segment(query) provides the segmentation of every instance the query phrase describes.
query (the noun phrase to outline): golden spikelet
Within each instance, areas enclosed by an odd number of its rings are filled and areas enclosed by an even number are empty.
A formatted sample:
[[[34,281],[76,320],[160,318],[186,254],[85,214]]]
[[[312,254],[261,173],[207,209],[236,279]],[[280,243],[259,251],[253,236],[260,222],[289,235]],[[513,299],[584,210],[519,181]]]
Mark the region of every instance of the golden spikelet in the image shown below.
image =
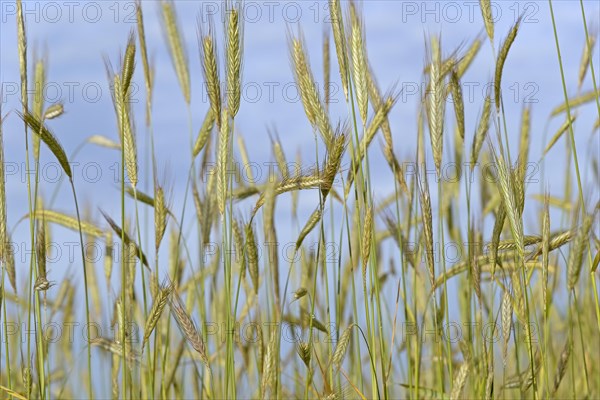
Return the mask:
[[[389,113],[393,107],[397,99],[397,96],[388,95],[385,99],[381,104],[381,106],[377,109],[373,118],[367,126],[365,134],[362,139],[360,144],[361,160],[364,155],[369,145],[372,141],[376,133],[382,125],[387,119]]]
[[[124,57],[121,77],[122,91],[124,98],[128,98],[129,90],[135,67],[135,52],[136,52],[134,31],[130,31],[128,39],[125,53]]]
[[[204,218],[202,226],[203,232],[203,243],[208,243],[210,239],[211,229],[213,221],[215,215],[213,212],[216,206],[216,199],[217,185],[217,180],[216,174],[211,174],[208,181],[204,203],[204,207],[203,214]]]
[[[64,319],[66,320],[72,313],[74,309],[75,302],[76,288],[70,284],[67,284],[66,295],[67,296],[64,307],[63,311]]]
[[[475,57],[478,53],[481,47],[482,41],[478,36],[473,42],[467,51],[464,57],[457,63],[456,70],[458,78],[461,78],[472,63]]]
[[[481,269],[479,264],[475,258],[472,262],[472,281],[476,296],[480,301],[482,300],[481,285]]]
[[[445,103],[444,78],[442,74],[441,53],[441,45],[438,37],[433,36],[431,39],[431,46],[430,55],[431,59],[429,91],[426,101],[429,130],[432,150],[436,169],[439,175],[441,166],[443,150],[443,137],[444,123]]]
[[[208,27],[208,32],[203,32],[200,23],[199,25],[200,37],[199,35],[200,44],[199,46],[203,73],[207,92],[211,108],[215,116],[221,116],[221,99],[220,82],[216,49],[216,37],[213,25],[212,20],[209,20]],[[216,121],[219,127],[222,122],[222,117]]]
[[[84,245],[86,263],[88,267],[87,273],[87,278],[88,290],[91,296],[93,308],[91,308],[91,312],[96,314],[101,312],[102,308],[102,304],[100,288],[99,289],[95,265],[97,257],[97,249],[98,249],[95,237],[86,235]],[[88,219],[91,219],[91,209],[87,207],[83,215]],[[52,287],[53,283],[50,284]]]
[[[90,344],[98,347],[106,351],[118,356],[122,357],[123,353],[123,346],[121,343],[109,340],[105,338],[97,338],[93,339],[90,339]],[[127,353],[125,358],[129,361],[134,361],[139,362],[140,356],[138,352],[130,348],[130,346],[126,344],[125,348]]]
[[[157,185],[156,184],[154,203],[155,229],[155,247],[157,252],[165,232],[167,223],[167,209],[165,197],[163,188]]]
[[[309,175],[307,176],[303,176],[286,179],[284,179],[276,189],[276,192],[278,195],[284,193],[294,190],[299,190],[315,188],[319,188],[322,190],[329,190],[331,186],[331,182],[327,181],[324,176]]]
[[[263,212],[263,229],[265,241],[268,245],[266,255],[266,260],[270,267],[270,273],[272,276],[273,286],[273,290],[275,294],[276,303],[279,304],[280,293],[279,286],[279,271],[278,244],[277,236],[275,228],[275,208],[276,202],[275,187],[274,183],[268,185],[266,192],[265,203],[265,208]]]
[[[38,276],[45,278],[47,274],[46,267],[47,260],[46,247],[46,238],[45,223],[38,223],[37,229],[36,248],[36,253],[38,272]]]
[[[173,290],[173,286],[171,282],[163,284],[158,291],[148,316],[145,323],[144,330],[144,334],[141,348],[143,353],[145,345],[150,337],[166,305]]]
[[[10,235],[11,234],[7,234],[5,240],[4,247],[3,264],[8,276],[11,285],[16,295],[17,291],[17,281],[15,263],[13,248],[11,244],[12,242]]]
[[[317,86],[311,71],[306,51],[302,37],[297,38],[290,38],[290,44],[291,58],[294,66],[293,70],[295,79],[300,92],[300,96],[305,110],[306,115],[311,125],[319,130],[325,144],[329,148],[332,140],[333,132],[330,121],[319,97]]]
[[[301,287],[295,291],[294,294],[294,300],[298,300],[302,298],[308,294],[307,288]]]
[[[351,338],[352,329],[354,328],[354,324],[352,324],[345,329],[340,338],[334,352],[331,357],[330,362],[334,369],[338,371],[341,366],[349,345]]]
[[[120,150],[122,146],[118,143],[104,136],[100,135],[91,135],[87,140],[88,143],[94,144],[106,148]]]
[[[145,33],[141,0],[136,0],[136,18],[138,35],[140,43],[140,51],[142,62],[146,92],[146,124],[150,126],[153,79],[153,75],[149,65]]]
[[[494,38],[494,23],[492,14],[491,3],[489,0],[480,0],[479,2],[484,22],[485,28],[491,43],[493,46]]]
[[[196,217],[197,217],[199,221],[202,221],[204,212],[203,207],[203,203],[200,197],[196,183],[192,183],[192,195],[194,203],[196,213]]]
[[[570,242],[577,234],[577,230],[573,229],[572,230],[568,230],[555,234],[551,235],[548,251],[552,251]],[[542,254],[543,250],[542,248],[538,248],[537,251],[533,252],[530,258],[536,258]]]
[[[435,281],[435,266],[433,248],[433,239],[432,216],[430,197],[429,190],[429,186],[425,175],[424,179],[417,178],[418,180],[421,210],[421,215],[425,245],[426,259],[426,263],[431,284],[433,285]]]
[[[311,313],[304,309],[302,309],[301,312],[301,321],[303,325],[304,326],[308,328],[310,325],[314,329],[316,329],[324,333],[327,333],[327,329],[325,325],[320,321],[316,317],[315,315]]]
[[[46,72],[44,59],[39,59],[35,62],[34,85],[34,90],[32,112],[35,117],[41,120],[44,106],[44,96],[43,92],[46,85]],[[33,139],[34,160],[39,160],[40,137],[36,134]]]
[[[583,252],[588,245],[590,229],[593,223],[595,214],[590,215],[585,215],[571,248],[568,261],[568,288],[571,292],[577,284],[579,278],[582,265]]]
[[[491,366],[488,370],[485,385],[485,400],[492,400],[493,398],[493,390],[494,376],[493,369]]]
[[[219,214],[224,215],[228,188],[227,176],[229,165],[229,144],[230,140],[229,125],[229,118],[228,111],[225,107],[222,111],[220,126],[218,156],[218,185],[217,189]]]
[[[206,114],[202,125],[199,132],[193,148],[193,157],[196,157],[204,147],[206,144],[212,131],[215,121],[215,115],[211,108],[209,108]]]
[[[350,37],[352,60],[352,72],[358,107],[360,116],[364,126],[366,126],[368,107],[367,70],[366,50],[364,41],[363,24],[358,14],[355,2],[350,2],[350,24],[351,30]]]
[[[276,350],[276,336],[272,335],[266,350],[264,357],[262,372],[261,389],[261,399],[270,399],[269,390],[271,389],[275,379],[275,369],[277,361],[275,352]]]
[[[455,66],[457,62],[455,55],[454,54],[449,57],[443,60],[442,59],[441,68],[441,76],[445,76],[449,74]],[[427,64],[423,70],[424,73],[429,74],[431,68],[431,64]]]
[[[457,72],[456,70],[452,70],[450,76],[450,88],[452,95],[457,126],[458,132],[462,140],[464,140],[465,132],[464,102],[463,99],[462,90]]]
[[[297,176],[288,178],[281,181],[275,189],[276,196],[287,192],[301,190],[318,188],[322,191],[330,192],[329,191],[333,182],[326,179],[322,173],[317,175]],[[252,212],[253,217],[265,203],[265,193],[262,193],[257,202]],[[254,190],[251,194],[255,194]]]
[[[580,89],[585,79],[585,77],[591,61],[594,48],[597,38],[597,32],[595,31],[591,33],[586,41],[580,64],[578,76],[578,88]]]
[[[330,38],[329,33],[325,28],[323,31],[323,46],[322,50],[323,54],[323,69],[324,91],[324,100],[326,111],[329,109],[329,105],[331,100],[331,88],[330,86],[331,82],[330,73],[331,69],[330,64]]]
[[[525,289],[523,281],[521,279],[521,275],[519,271],[523,266],[516,264],[517,268],[515,268],[510,272],[512,284],[513,284],[512,289],[514,294],[513,299],[513,305],[516,317],[525,327],[527,330],[527,317],[528,319],[525,301]]]
[[[8,244],[9,242],[7,224],[7,214],[5,170],[4,155],[4,143],[2,127],[3,123],[1,105],[0,103],[0,261],[6,262],[7,258]]]
[[[368,92],[374,109],[379,110],[384,104],[382,95],[378,86],[376,80],[375,76],[371,68],[367,68],[367,75],[366,73]],[[382,131],[384,138],[386,146],[393,150],[393,144],[391,132],[391,129],[389,125],[389,121],[386,119],[382,124]]]
[[[392,147],[385,145],[383,150],[384,156],[386,160],[390,166],[398,183],[405,194],[409,193],[408,185],[407,185],[402,166],[396,157],[393,151]]]
[[[544,199],[544,204],[542,222],[542,287],[543,307],[544,315],[547,319],[547,308],[548,304],[547,300],[548,288],[548,266],[549,262],[550,240],[550,224],[549,201],[549,196],[547,192]]]
[[[543,154],[546,155],[548,152],[554,145],[562,136],[572,125],[577,117],[577,113],[570,116],[572,117],[566,119],[564,123],[560,126],[556,133],[555,133],[546,147]]]
[[[355,177],[358,173],[361,163],[367,152],[368,147],[381,127],[384,127],[387,121],[387,117],[398,97],[391,96],[387,96],[384,102],[381,103],[372,119],[368,124],[364,135],[360,140],[357,159],[355,163],[353,163],[353,168],[349,170],[346,180],[346,192],[348,194]],[[389,158],[393,158],[392,155],[387,154]],[[390,149],[389,148],[386,144],[386,149]]]
[[[17,47],[19,58],[19,67],[21,87],[21,95],[22,109],[23,113],[28,113],[27,80],[27,40],[26,36],[25,23],[22,6],[22,0],[17,0],[17,12],[16,16],[17,20]]]
[[[402,190],[406,193],[408,193],[408,187],[405,181],[402,169],[394,153],[394,148],[390,124],[386,114],[380,126],[384,139],[383,153],[385,158],[393,172]],[[369,94],[373,107],[376,111],[376,114],[380,109],[383,115],[386,113],[385,109],[390,105],[393,105],[394,97],[387,96],[385,103],[378,87],[372,70],[369,67],[367,75],[367,79]],[[386,112],[389,114],[389,110]]]
[[[343,22],[340,0],[329,0],[329,10],[337,57],[341,81],[346,100],[348,100],[348,85],[349,73],[347,63],[347,53]]]
[[[123,91],[121,80],[120,76],[115,74],[114,79],[115,110],[116,110],[122,147],[125,157],[126,168],[128,177],[133,187],[137,185],[138,178],[137,163],[137,155],[135,137],[133,132],[132,121],[130,117],[130,106],[128,100],[129,98]]]
[[[362,268],[363,286],[366,294],[367,271],[367,267],[369,260],[371,249],[373,242],[373,209],[371,204],[367,208],[365,213],[364,228],[365,235],[362,239],[362,247],[361,251],[362,263]]]
[[[21,372],[23,384],[27,398],[29,398],[31,394],[33,385],[33,381],[32,377],[31,368],[23,366],[21,369]],[[4,390],[10,395],[12,395],[16,392],[10,393],[12,392]],[[21,397],[22,396],[18,396],[17,398]]]
[[[502,154],[498,155],[494,152],[494,157],[496,164],[499,178],[496,183],[504,204],[504,208],[507,214],[513,237],[516,243],[516,246],[520,262],[524,261],[523,229],[521,216],[518,212],[517,201],[516,203],[512,171],[508,167],[505,162]]]
[[[323,202],[330,191],[341,164],[342,159],[347,143],[347,135],[343,132],[336,134],[334,138],[326,159],[322,175],[324,182],[323,186],[321,188]]]
[[[246,167],[251,165],[248,155],[247,149],[242,135],[236,135],[237,142],[240,155],[241,156],[243,165]],[[248,168],[247,175],[247,181],[250,183],[255,183],[256,181],[254,177],[254,173],[251,168]]]
[[[139,258],[142,263],[146,268],[150,269],[147,259],[144,253],[140,250],[138,246],[131,238],[126,231],[122,230],[113,219],[104,212],[105,211],[100,210],[101,213],[115,233],[121,238],[124,238],[124,242],[123,244],[124,248],[131,246],[133,248],[132,252]]]
[[[181,243],[179,239],[179,234],[176,228],[172,228],[170,232],[169,241],[169,276],[173,279],[175,287],[179,287],[181,283],[183,262],[180,251]]]
[[[38,208],[35,211],[33,217],[37,220],[41,220],[46,222],[55,223],[71,230],[78,231],[79,227],[77,218],[55,211]],[[100,237],[104,236],[104,231],[93,223],[88,221],[82,220],[81,223],[81,229],[82,233],[95,237]]]
[[[454,380],[452,384],[452,390],[450,396],[450,400],[456,400],[461,398],[468,375],[470,367],[470,364],[466,359],[462,364],[455,376]]]
[[[444,282],[451,278],[469,270],[469,265],[466,260],[459,263],[447,269],[446,273],[439,275],[431,289],[436,290],[444,285]],[[507,253],[499,254],[498,260],[502,262],[502,267],[505,272],[518,272],[522,268],[522,264],[518,264],[515,260],[517,254],[514,250]],[[490,256],[486,255],[475,256],[475,261],[479,264],[482,272],[488,273],[492,274],[492,266],[490,260]],[[529,268],[541,269],[541,263],[536,261],[528,261],[524,264]],[[551,266],[550,269],[553,270],[557,266]]]
[[[521,23],[521,17],[519,17],[514,25],[511,29],[507,37],[504,41],[501,47],[496,64],[494,80],[494,90],[496,110],[500,110],[500,101],[501,85],[502,73],[504,65],[510,49],[517,35],[518,30]]]
[[[149,284],[150,294],[152,298],[156,298],[159,294],[159,289],[160,287],[158,283],[158,277],[156,273],[150,272]],[[164,281],[167,282],[167,280]]]
[[[104,264],[104,272],[108,288],[110,286],[111,278],[112,274],[113,262],[113,235],[111,230],[107,230],[105,236]]]
[[[23,114],[17,111],[17,113],[22,119],[31,129],[48,147],[57,159],[63,170],[68,177],[72,180],[72,173],[68,159],[64,150],[56,138],[45,125],[28,111]]]
[[[265,239],[270,240],[269,236],[275,229],[275,184],[270,184],[267,188],[265,198],[265,208],[263,214],[263,225],[264,229]],[[270,258],[269,263],[273,262]]]
[[[276,139],[271,139],[272,148],[275,159],[278,165],[279,170],[283,179],[289,177],[289,174],[287,162],[279,137],[274,138]]]
[[[241,276],[245,277],[246,270],[246,266],[244,250],[244,238],[243,233],[240,226],[240,222],[236,218],[232,218],[232,227],[235,249],[234,247],[236,257],[236,261],[240,263],[242,269]]]
[[[227,23],[226,27],[227,35],[227,40],[226,44],[227,48],[227,86],[228,90],[227,95],[228,105],[232,118],[236,116],[240,107],[241,89],[241,68],[243,52],[243,45],[242,28],[240,18],[240,10],[236,7],[231,7],[227,12]]]
[[[482,114],[474,137],[472,145],[471,157],[470,161],[471,165],[471,171],[473,170],[478,159],[480,151],[486,136],[489,129],[490,118],[491,112],[491,99],[488,95],[484,101],[484,105]]]
[[[120,366],[120,362],[121,358],[116,354],[112,354],[111,373],[111,387],[112,399],[116,399],[120,398],[119,377]]]
[[[568,366],[568,362],[570,357],[571,351],[571,344],[568,338],[564,346],[559,359],[556,372],[553,383],[552,392],[551,397],[554,398],[556,393],[565,374]]]
[[[306,367],[309,367],[310,363],[312,350],[310,344],[302,341],[299,341],[296,347],[296,351],[300,358],[302,360]]]
[[[316,126],[316,115],[315,110],[311,102],[312,88],[311,90],[312,81],[310,67],[306,58],[306,54],[302,40],[298,38],[299,39],[292,39],[290,44],[291,52],[291,56],[294,68],[293,72],[300,91],[301,100],[307,117],[310,123],[314,126]]]
[[[64,112],[64,108],[63,104],[59,102],[50,106],[45,110],[43,118],[46,120],[49,120],[57,118],[63,114]]]
[[[522,113],[520,134],[519,153],[519,162],[517,172],[517,181],[524,186],[525,182],[525,175],[527,167],[527,163],[529,158],[530,136],[531,122],[530,111],[530,107],[524,107]],[[519,201],[520,211],[522,213],[525,198],[523,192],[518,200]]]
[[[315,227],[320,220],[322,216],[322,212],[320,208],[317,208],[311,215],[302,229],[296,241],[296,248],[295,246],[296,252],[301,246],[303,241],[306,237]]]
[[[134,301],[134,285],[136,274],[136,257],[139,253],[137,246],[132,242],[126,242],[123,246],[123,264],[127,275],[125,279],[125,290],[127,298],[132,302]]]
[[[247,255],[248,265],[248,270],[251,278],[255,293],[258,294],[259,284],[259,268],[258,249],[257,247],[254,229],[251,222],[246,224],[245,231],[246,242],[245,247],[245,251]]]
[[[209,360],[206,351],[205,345],[199,332],[196,327],[196,326],[186,310],[185,306],[178,294],[176,290],[172,290],[171,295],[167,297],[169,301],[171,312],[175,319],[179,328],[188,342],[199,355],[201,359],[208,368],[209,365]]]
[[[551,115],[553,117],[567,111],[568,107],[571,111],[575,108],[590,102],[594,101],[598,98],[598,94],[595,90],[591,90],[578,95],[573,98],[568,99],[568,104],[566,101],[552,110]]]
[[[454,162],[458,165],[463,165],[464,149],[464,137],[461,137],[461,132],[460,134],[458,125],[455,125],[454,134]]]
[[[513,305],[510,293],[508,291],[504,291],[501,308],[501,321],[502,325],[503,347],[503,361],[506,366],[506,362],[508,351],[508,343],[509,343],[512,324]]]
[[[32,105],[31,109],[33,114],[38,118],[41,118],[45,103],[44,90],[46,83],[47,74],[46,73],[46,61],[45,57],[37,58],[37,56],[34,56],[34,87],[33,92]]]
[[[125,192],[129,197],[142,203],[150,206],[151,207],[155,207],[155,199],[151,196],[143,192],[133,188],[130,186],[125,186]],[[168,209],[167,212],[169,212]]]
[[[542,241],[542,237],[538,235],[523,235],[523,246],[529,246],[538,243]],[[498,250],[512,250],[517,248],[517,243],[512,239],[510,240],[506,240],[498,242]]]
[[[179,31],[175,7],[173,1],[162,1],[162,21],[169,49],[170,54],[184,98],[187,104],[190,104],[191,95],[190,94],[190,80],[188,62],[183,44],[182,36]]]

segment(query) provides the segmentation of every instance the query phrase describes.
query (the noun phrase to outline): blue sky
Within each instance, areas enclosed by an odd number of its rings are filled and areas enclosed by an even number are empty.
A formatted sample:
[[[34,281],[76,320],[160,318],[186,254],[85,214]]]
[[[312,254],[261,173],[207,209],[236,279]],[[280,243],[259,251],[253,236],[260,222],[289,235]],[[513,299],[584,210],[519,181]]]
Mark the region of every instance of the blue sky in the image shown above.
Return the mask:
[[[103,60],[106,55],[117,66],[129,32],[135,25],[133,2],[26,2],[25,7],[30,61],[34,48],[47,50],[49,64],[47,98],[64,101],[67,114],[49,124],[69,155],[90,135],[101,134],[118,141],[116,126]],[[235,123],[236,132],[244,136],[252,161],[262,164],[272,161],[269,130],[278,132],[289,162],[301,151],[305,163],[314,163],[314,137],[295,93],[287,46],[287,33],[302,30],[310,52],[310,61],[317,81],[323,83],[321,46],[323,29],[328,27],[325,1],[247,2],[245,10],[244,88],[241,108]],[[397,155],[402,160],[413,160],[416,141],[416,116],[420,95],[412,90],[423,85],[422,69],[426,59],[425,46],[428,35],[441,33],[444,55],[460,47],[464,50],[477,35],[486,36],[476,1],[442,2],[412,2],[368,0],[363,5],[369,60],[384,91],[393,85],[405,91],[390,115]],[[532,100],[531,160],[537,160],[550,137],[564,121],[562,117],[547,119],[551,109],[564,101],[550,14],[547,2],[494,1],[496,49],[518,16],[523,12],[525,17],[504,69],[503,86],[509,136],[516,139],[524,100]],[[156,70],[153,113],[158,163],[173,190],[173,208],[180,211],[190,161],[188,116],[160,25],[160,7],[157,1],[144,1],[143,5],[149,54]],[[75,180],[82,203],[117,213],[119,209],[119,194],[114,174],[120,156],[114,151],[86,145],[73,161],[92,162],[75,168]],[[197,20],[213,10],[222,11],[221,2],[175,1],[188,55],[192,85],[192,127],[194,138],[209,105],[204,93],[197,41]],[[25,179],[23,126],[14,112],[4,121],[5,158],[10,168],[7,172],[9,229],[28,211]],[[554,1],[554,7],[569,96],[577,93],[577,77],[584,41],[581,11],[577,1]],[[0,1],[0,73],[3,91],[2,114],[20,108],[20,96],[15,92],[19,79],[14,2]],[[485,85],[493,81],[494,61],[490,43],[486,41],[473,65],[463,79],[466,105],[466,145],[469,150],[485,95]],[[590,152],[598,151],[598,134],[592,135],[592,127],[597,115],[593,105],[582,108],[576,124],[576,139],[582,165],[589,165]],[[533,193],[546,186],[554,194],[561,194],[565,163],[564,144],[555,146],[546,160],[546,180],[530,189]],[[376,198],[380,200],[394,190],[376,139],[370,153]],[[141,63],[138,59],[134,81],[140,89],[134,95],[138,141],[141,155],[147,142],[147,131],[144,125],[144,87]],[[332,78],[338,86],[331,109],[332,121],[347,118],[347,109],[339,83],[337,64],[332,42]],[[43,151],[41,165],[47,179],[41,182],[41,190],[47,200],[56,187],[54,161],[48,151]],[[73,214],[74,208],[68,187],[63,184],[54,207]],[[590,27],[600,25],[600,3],[593,1],[584,1]],[[297,226],[282,223],[280,240],[293,240]],[[311,212],[316,203],[311,195],[302,195],[301,213]],[[28,227],[22,223],[13,234],[13,240],[27,242]],[[525,213],[525,227],[534,227],[538,215]],[[62,260],[54,267],[56,279],[70,264]],[[288,219],[289,201],[280,201],[281,214]],[[597,42],[594,57],[597,76],[600,53]],[[593,88],[589,72],[583,90]],[[69,233],[61,231],[57,238],[73,239]],[[448,107],[449,130],[454,120]],[[77,275],[80,269],[71,267],[68,272]],[[99,171],[102,175],[97,182],[92,182]],[[243,209],[249,214],[251,203]],[[220,40],[221,23],[217,22]],[[589,170],[583,174],[590,180]],[[140,188],[149,182],[143,179]]]

